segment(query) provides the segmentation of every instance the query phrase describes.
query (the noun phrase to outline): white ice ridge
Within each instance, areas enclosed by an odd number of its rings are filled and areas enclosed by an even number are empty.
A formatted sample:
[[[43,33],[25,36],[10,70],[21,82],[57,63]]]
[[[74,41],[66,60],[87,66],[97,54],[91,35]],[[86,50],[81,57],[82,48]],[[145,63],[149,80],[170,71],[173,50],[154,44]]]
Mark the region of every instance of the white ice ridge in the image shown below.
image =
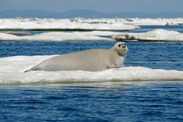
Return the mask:
[[[101,19],[86,19],[82,18],[68,19],[50,19],[26,18],[15,18],[11,19],[5,18],[4,19],[0,19],[0,29],[74,29],[93,30],[131,30],[136,29],[139,27],[137,26],[158,25],[183,25],[183,18],[158,18],[154,19],[150,18],[115,18],[109,19],[105,18]]]
[[[120,34],[119,32],[103,31],[92,31],[88,32],[47,32],[39,34],[33,35],[25,35],[27,36],[16,35],[4,33],[0,33],[0,40],[7,41],[79,41],[95,41],[93,40],[100,41],[115,41],[111,38],[110,37],[114,34]]]
[[[0,29],[69,29],[74,30],[72,29],[85,30],[133,30],[138,28],[138,26],[133,25],[129,25],[125,24],[121,21],[117,21],[114,19],[79,19],[81,18],[75,19],[47,19],[29,18],[15,18],[13,19],[0,19]]]
[[[141,33],[125,33],[114,35],[112,37],[113,39],[118,40],[130,40],[145,41],[183,41],[183,33],[182,33],[175,31],[169,30],[159,29],[155,29],[155,30],[147,32]]]
[[[0,84],[23,84],[44,83],[59,83],[72,81],[73,82],[78,81],[82,82],[95,81],[112,81],[116,80],[121,82],[125,81],[173,81],[177,80],[179,81],[183,81],[183,71],[169,70],[157,69],[153,69],[142,67],[127,67],[119,69],[111,69],[103,71],[96,72],[80,71],[32,71],[24,73],[24,71],[30,68],[45,59],[52,57],[53,56],[17,56],[13,57],[10,57],[0,58]]]

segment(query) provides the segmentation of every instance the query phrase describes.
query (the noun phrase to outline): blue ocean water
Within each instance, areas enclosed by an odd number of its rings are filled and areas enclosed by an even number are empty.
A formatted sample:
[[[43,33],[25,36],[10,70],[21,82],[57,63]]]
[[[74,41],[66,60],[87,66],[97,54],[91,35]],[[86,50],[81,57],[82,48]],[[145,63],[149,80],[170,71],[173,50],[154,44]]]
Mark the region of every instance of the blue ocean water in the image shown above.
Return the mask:
[[[143,122],[141,121],[150,122],[183,122],[183,83],[180,81],[171,81],[125,82],[116,81],[110,82],[102,81],[98,83],[63,83],[57,84],[13,85],[0,85],[0,121],[3,122],[28,122],[47,121],[54,122],[61,121],[74,122],[72,121],[83,122],[87,121],[96,122]],[[179,70],[183,71],[183,43],[179,42],[126,42],[129,50],[125,64],[127,66],[142,66],[151,68]],[[95,41],[91,42],[81,42],[76,42],[0,42],[0,57],[5,57],[21,55],[31,56],[36,55],[48,55],[61,54],[79,51],[92,48],[111,48],[114,44],[114,42],[105,42],[107,41],[99,42]],[[146,27],[138,31],[143,31],[153,29],[155,27]],[[177,29],[181,31],[179,27],[172,29]]]
[[[27,87],[23,86],[1,87],[0,90],[0,97],[1,95],[0,104],[1,108],[0,113],[0,120],[3,122],[12,121],[21,122],[26,121],[30,122],[35,121],[69,121],[67,122],[77,121],[108,122],[132,122],[130,121],[139,122],[137,121],[160,122],[181,122],[183,119],[183,112],[182,114],[183,106],[183,84],[178,82],[174,83],[158,83],[152,83],[141,85],[139,85],[136,83],[129,85],[119,84],[115,87],[89,86],[91,85],[83,86],[47,86]]]

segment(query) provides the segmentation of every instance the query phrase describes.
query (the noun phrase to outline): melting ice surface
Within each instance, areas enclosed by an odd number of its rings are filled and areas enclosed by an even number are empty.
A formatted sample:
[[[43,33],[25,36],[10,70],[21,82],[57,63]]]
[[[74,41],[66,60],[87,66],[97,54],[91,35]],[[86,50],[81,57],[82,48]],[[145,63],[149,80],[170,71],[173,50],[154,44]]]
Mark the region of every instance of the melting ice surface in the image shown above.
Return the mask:
[[[22,84],[43,83],[56,83],[67,82],[72,81],[70,82],[75,82],[80,81],[78,82],[101,81],[113,81],[115,80],[123,82],[124,81],[174,81],[176,80],[183,81],[183,71],[169,70],[157,69],[153,69],[142,67],[128,67],[117,69],[111,69],[103,71],[96,72],[82,71],[33,71],[25,73],[23,72],[26,70],[37,64],[45,59],[52,57],[53,55],[51,56],[18,56],[1,58],[0,61],[0,84]]]

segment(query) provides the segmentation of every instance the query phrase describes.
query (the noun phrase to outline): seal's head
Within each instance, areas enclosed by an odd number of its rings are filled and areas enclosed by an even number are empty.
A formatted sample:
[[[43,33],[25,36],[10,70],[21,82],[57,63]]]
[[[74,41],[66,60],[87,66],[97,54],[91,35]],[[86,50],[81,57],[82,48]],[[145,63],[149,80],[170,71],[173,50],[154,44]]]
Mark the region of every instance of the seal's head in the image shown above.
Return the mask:
[[[114,50],[121,56],[125,57],[128,50],[128,49],[124,42],[117,42],[113,47]]]

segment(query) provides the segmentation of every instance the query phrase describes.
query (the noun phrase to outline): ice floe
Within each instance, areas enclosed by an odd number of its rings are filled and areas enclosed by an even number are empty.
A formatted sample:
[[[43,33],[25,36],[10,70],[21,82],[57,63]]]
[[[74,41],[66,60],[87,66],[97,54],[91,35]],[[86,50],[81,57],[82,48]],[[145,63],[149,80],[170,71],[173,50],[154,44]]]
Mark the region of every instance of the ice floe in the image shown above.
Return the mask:
[[[37,64],[45,59],[52,57],[53,55],[51,56],[20,56],[10,57],[0,58],[0,84],[29,84],[40,83],[38,84],[45,83],[55,83],[70,82],[68,81],[75,82],[90,82],[97,81],[95,82],[102,81],[116,81],[116,80],[121,82],[136,81],[173,81],[177,80],[179,81],[183,81],[183,71],[169,70],[157,69],[153,69],[142,67],[126,67],[119,69],[111,69],[103,71],[98,72],[78,71],[32,71],[25,73],[23,72],[26,70]]]
[[[183,41],[183,33],[182,33],[175,31],[169,30],[159,29],[155,29],[155,30],[143,33],[125,33],[114,35],[112,37],[113,39],[118,40],[130,40],[145,41]]]
[[[110,37],[114,34],[121,34],[118,32],[102,31],[91,31],[89,32],[48,32],[32,35],[19,36],[17,35],[5,33],[0,33],[0,40],[7,41],[79,41],[96,41],[94,40],[101,41],[115,41]]]
[[[0,33],[0,40],[7,41],[111,41],[118,40],[116,41],[123,40],[144,41],[183,41],[183,33],[178,32],[176,31],[160,29],[154,29],[156,30],[140,33],[126,33],[107,31],[98,31],[80,32],[48,32],[32,35],[19,36],[17,35],[5,33]]]

